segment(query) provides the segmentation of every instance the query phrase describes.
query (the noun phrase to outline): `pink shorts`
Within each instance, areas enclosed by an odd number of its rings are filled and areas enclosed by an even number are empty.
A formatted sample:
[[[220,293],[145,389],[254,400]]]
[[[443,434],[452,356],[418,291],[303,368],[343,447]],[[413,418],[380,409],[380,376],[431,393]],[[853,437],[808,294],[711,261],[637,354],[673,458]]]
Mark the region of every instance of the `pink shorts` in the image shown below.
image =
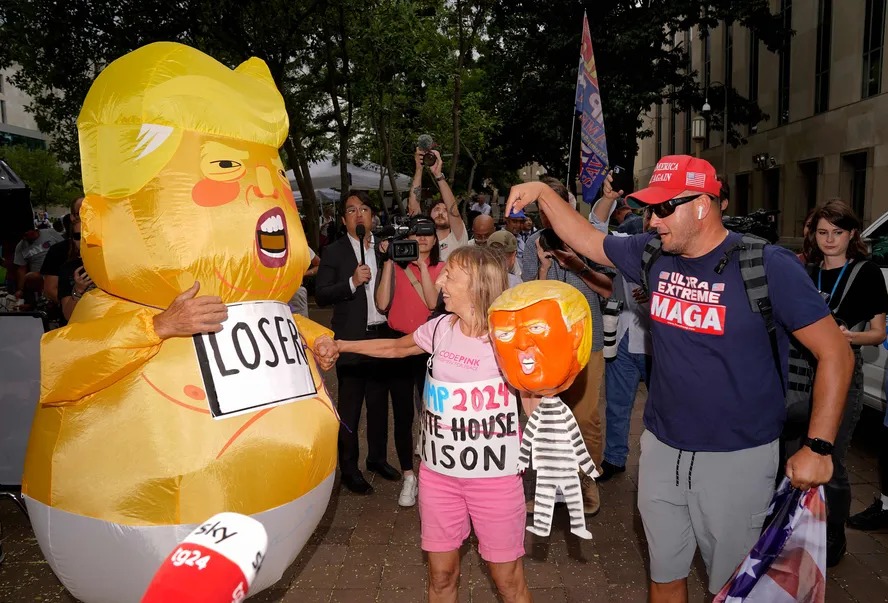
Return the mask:
[[[470,533],[470,526],[474,528],[479,544],[479,553],[485,561],[497,563],[511,562],[522,557],[526,553],[524,548],[526,513],[522,480],[519,475],[487,478],[458,478],[442,475],[421,464],[419,474],[419,506],[421,521],[422,549],[428,552],[446,552],[459,549]]]

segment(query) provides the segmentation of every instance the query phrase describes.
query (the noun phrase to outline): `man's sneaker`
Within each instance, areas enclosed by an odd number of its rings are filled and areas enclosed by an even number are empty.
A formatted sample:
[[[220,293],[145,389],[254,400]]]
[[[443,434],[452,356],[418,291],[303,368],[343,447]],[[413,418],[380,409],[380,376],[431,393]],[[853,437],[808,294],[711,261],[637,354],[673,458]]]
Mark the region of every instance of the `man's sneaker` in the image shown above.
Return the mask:
[[[859,513],[849,518],[847,522],[848,526],[855,529],[867,531],[872,530],[888,529],[888,509],[884,508],[881,498],[877,497],[871,506]]]
[[[589,515],[596,515],[600,509],[600,496],[599,487],[596,481],[583,475],[582,479],[582,496],[584,508],[584,514]]]
[[[828,526],[827,531],[826,556],[826,564],[827,568],[835,567],[842,559],[846,552],[847,544],[843,526],[835,529]]]
[[[605,460],[601,462],[600,472],[600,476],[596,478],[598,482],[606,482],[618,473],[626,472],[625,466],[620,466],[612,464]]]
[[[400,507],[412,507],[416,505],[418,490],[418,483],[415,474],[411,474],[404,477],[402,488],[399,496],[398,503]]]

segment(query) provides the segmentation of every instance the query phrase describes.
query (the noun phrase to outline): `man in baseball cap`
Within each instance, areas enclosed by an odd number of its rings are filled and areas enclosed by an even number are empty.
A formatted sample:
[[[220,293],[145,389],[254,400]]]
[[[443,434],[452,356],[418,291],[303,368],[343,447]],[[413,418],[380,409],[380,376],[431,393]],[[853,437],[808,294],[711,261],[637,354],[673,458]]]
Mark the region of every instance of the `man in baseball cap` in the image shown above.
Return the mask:
[[[640,285],[642,269],[648,269],[653,367],[640,444],[638,505],[647,538],[650,563],[650,602],[688,601],[687,576],[698,547],[708,572],[708,590],[714,594],[722,588],[759,536],[779,469],[779,439],[785,418],[784,387],[789,333],[818,358],[807,445],[786,461],[785,473],[795,487],[805,489],[828,483],[834,469],[828,451],[836,437],[853,368],[853,354],[810,278],[792,253],[774,244],[761,250],[781,362],[775,364],[766,320],[751,308],[740,267],[741,234],[727,231],[721,221],[721,185],[711,164],[686,155],[664,156],[656,165],[647,188],[628,195],[628,202],[650,211],[650,226],[657,230],[627,237],[606,236],[568,207],[551,187],[533,181],[512,187],[506,210],[521,209],[534,200],[565,244],[599,264],[616,267],[625,279]],[[644,252],[654,237],[660,237],[663,253],[647,265]]]
[[[689,196],[694,194],[698,196],[704,194],[717,198],[720,194],[720,185],[716,171],[710,163],[704,160],[685,155],[674,155],[661,158],[653,171],[648,187],[629,195],[628,202],[636,207],[662,204],[675,199]]]

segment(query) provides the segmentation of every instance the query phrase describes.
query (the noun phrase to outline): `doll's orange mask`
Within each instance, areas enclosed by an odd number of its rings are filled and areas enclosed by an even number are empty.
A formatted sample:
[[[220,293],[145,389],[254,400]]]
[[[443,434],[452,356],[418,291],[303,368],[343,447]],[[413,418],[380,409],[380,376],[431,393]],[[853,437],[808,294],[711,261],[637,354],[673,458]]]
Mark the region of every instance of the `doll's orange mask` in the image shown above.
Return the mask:
[[[577,357],[577,349],[582,339],[584,324],[580,320],[569,328],[558,304],[554,299],[546,299],[517,310],[494,310],[489,315],[490,333],[500,367],[508,381],[517,388],[537,395],[553,395],[566,389],[573,383],[581,367]]]

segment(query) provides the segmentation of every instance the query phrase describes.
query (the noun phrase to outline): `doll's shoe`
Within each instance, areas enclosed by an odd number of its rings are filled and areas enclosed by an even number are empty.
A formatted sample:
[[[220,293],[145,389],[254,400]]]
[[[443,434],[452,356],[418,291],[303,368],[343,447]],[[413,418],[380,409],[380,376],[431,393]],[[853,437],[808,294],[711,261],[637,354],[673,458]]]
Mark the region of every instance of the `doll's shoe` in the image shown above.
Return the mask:
[[[576,529],[572,529],[571,532],[578,537],[584,539],[591,540],[592,536],[591,532],[585,528],[578,528]]]
[[[544,537],[548,537],[550,534],[550,529],[539,528],[533,525],[531,526],[527,526],[527,531],[532,533],[538,536]]]

